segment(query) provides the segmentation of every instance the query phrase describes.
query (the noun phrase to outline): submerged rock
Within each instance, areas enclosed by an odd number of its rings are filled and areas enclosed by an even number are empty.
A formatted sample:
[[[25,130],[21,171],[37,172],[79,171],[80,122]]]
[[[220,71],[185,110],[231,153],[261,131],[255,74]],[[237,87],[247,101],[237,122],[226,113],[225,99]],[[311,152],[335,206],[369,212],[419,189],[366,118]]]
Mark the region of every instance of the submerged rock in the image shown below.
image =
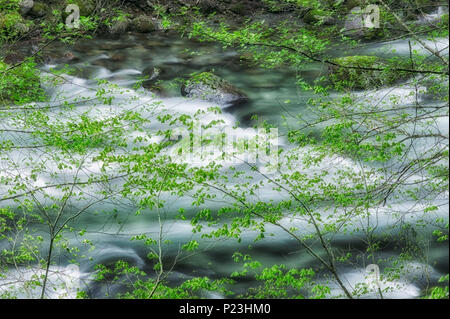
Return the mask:
[[[147,76],[147,80],[151,82],[162,81],[160,80],[166,81],[170,81],[178,79],[185,76],[189,73],[186,69],[189,67],[183,64],[175,63],[162,63],[164,64],[159,64],[155,66],[151,65],[145,68],[142,72],[143,76]]]
[[[159,97],[167,97],[168,95],[168,94],[163,86],[155,83],[144,82],[142,85],[142,87],[150,91],[154,94]]]
[[[115,62],[123,62],[127,59],[127,55],[125,54],[118,53],[111,55],[110,59]]]
[[[161,74],[162,73],[165,71],[160,68],[151,66],[149,66],[142,71],[142,75],[147,77],[147,81],[156,81]]]
[[[8,63],[6,64],[14,65],[19,63],[25,60],[26,58],[26,56],[20,52],[14,52],[8,54],[4,57],[3,62]]]
[[[187,97],[200,98],[205,100],[223,105],[237,105],[248,101],[247,95],[227,81],[217,76],[210,72],[204,72],[202,73],[193,74],[185,83],[181,88],[181,94]]]
[[[63,52],[63,51],[54,52],[50,51],[51,52],[44,51],[42,56],[41,61],[47,64],[75,63],[80,61],[80,58],[72,52],[68,51]]]

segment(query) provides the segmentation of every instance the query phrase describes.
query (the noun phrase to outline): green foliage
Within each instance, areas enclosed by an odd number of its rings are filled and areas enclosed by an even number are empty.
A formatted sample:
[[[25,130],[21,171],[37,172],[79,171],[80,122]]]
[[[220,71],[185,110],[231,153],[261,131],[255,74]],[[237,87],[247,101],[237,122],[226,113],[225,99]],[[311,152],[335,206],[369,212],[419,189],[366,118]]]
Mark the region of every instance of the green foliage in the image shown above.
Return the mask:
[[[128,299],[157,299],[202,298],[209,292],[219,293],[224,296],[235,296],[242,298],[262,299],[271,298],[287,298],[302,299],[306,296],[310,298],[324,298],[331,292],[327,286],[319,285],[311,281],[315,275],[313,269],[289,269],[284,265],[275,265],[271,267],[262,267],[261,263],[252,260],[251,256],[235,253],[233,257],[236,262],[244,261],[243,271],[231,273],[231,278],[215,280],[205,277],[198,277],[187,280],[178,285],[172,285],[165,282],[161,282],[157,279],[147,278],[147,274],[123,261],[118,261],[111,268],[101,265],[97,266],[96,280],[110,284],[120,284],[127,287],[128,292],[119,294],[113,297]],[[244,295],[237,295],[232,291],[241,278],[251,278],[256,280],[257,285],[248,289]]]
[[[284,265],[274,265],[271,267],[263,267],[261,263],[253,260],[249,255],[243,255],[239,253],[235,253],[233,257],[236,262],[243,262],[243,271],[231,273],[231,277],[236,280],[240,278],[248,278],[251,276],[258,282],[258,286],[249,288],[245,294],[239,296],[240,298],[269,299],[273,298],[280,299],[288,298],[297,299],[303,299],[307,297],[316,299],[325,297],[329,292],[329,288],[325,286],[315,284],[312,280],[316,273],[311,269],[289,269]],[[307,296],[312,292],[312,296]]]
[[[215,292],[227,295],[231,293],[226,287],[227,284],[231,284],[233,281],[228,279],[212,280],[206,277],[199,277],[190,279],[177,286],[170,286],[163,282],[161,282],[156,279],[145,279],[146,274],[135,267],[130,267],[128,263],[119,260],[111,269],[102,265],[97,265],[96,281],[103,281],[107,280],[109,284],[115,284],[119,283],[128,287],[128,292],[124,293],[120,293],[116,296],[110,296],[122,299],[194,299],[201,298],[206,292]]]
[[[19,6],[20,0],[0,0],[0,12],[13,11],[15,11],[19,9]]]
[[[427,299],[449,299],[449,288],[448,284],[449,280],[449,276],[448,274],[444,276],[443,276],[439,279],[439,283],[443,283],[447,282],[447,285],[443,287],[438,286],[433,288],[431,292],[426,298]]]
[[[155,280],[137,281],[133,284],[133,288],[132,292],[129,292],[119,295],[118,298],[125,299],[196,299],[203,297],[205,292],[214,292],[226,294],[231,293],[223,286],[231,281],[227,280],[212,280],[205,277],[189,279],[178,286],[173,288],[162,284],[156,285]]]
[[[344,285],[339,269],[375,263],[384,265],[383,281],[392,284],[376,293],[380,296],[402,286],[398,283],[409,273],[407,264],[418,260],[425,265],[423,273],[427,273],[429,265],[427,245],[431,237],[441,244],[448,241],[448,219],[434,216],[443,209],[434,202],[448,193],[448,137],[433,126],[448,117],[448,96],[443,83],[448,82],[448,64],[438,52],[418,52],[411,48],[408,56],[400,54],[388,59],[365,55],[334,58],[329,55],[334,48],[350,49],[362,43],[346,37],[337,27],[322,25],[326,17],[346,14],[342,3],[286,0],[278,3],[267,1],[272,10],[308,10],[313,26],[304,26],[288,20],[273,24],[249,20],[237,26],[222,20],[215,24],[186,7],[177,12],[159,4],[154,9],[164,25],[176,26],[190,37],[203,41],[213,41],[239,50],[245,59],[265,68],[288,67],[295,72],[299,89],[310,90],[299,95],[308,106],[290,117],[286,124],[288,146],[279,151],[274,174],[267,174],[251,163],[228,167],[218,159],[193,167],[168,151],[179,145],[171,137],[176,128],[186,128],[192,135],[196,121],[221,112],[217,107],[191,114],[165,109],[161,102],[150,101],[127,109],[140,96],[129,90],[100,79],[90,97],[77,96],[71,103],[62,96],[57,106],[46,102],[46,98],[40,84],[42,78],[49,86],[64,83],[63,71],[52,71],[44,78],[31,58],[13,66],[0,61],[0,134],[0,157],[5,174],[0,173],[0,187],[7,189],[0,201],[14,206],[0,206],[0,238],[8,247],[1,252],[0,269],[5,274],[11,269],[35,268],[44,273],[55,265],[61,252],[78,262],[87,258],[78,246],[71,246],[70,237],[76,235],[88,253],[96,248],[95,237],[85,229],[76,229],[72,222],[87,212],[112,220],[122,229],[125,217],[115,209],[104,209],[105,204],[127,199],[135,215],[151,214],[160,229],[151,235],[137,234],[131,238],[134,245],[144,245],[154,273],[150,274],[123,261],[97,266],[96,280],[106,285],[120,285],[125,291],[114,298],[200,298],[214,292],[227,296],[254,298],[328,298],[332,294],[329,286],[314,281],[319,272],[337,283],[346,297],[363,297],[372,292],[366,283],[357,283],[352,291]],[[242,269],[222,278],[196,277],[175,283],[170,276],[179,258],[187,258],[206,249],[203,240],[235,239],[238,243],[247,237],[261,242],[277,235],[275,229],[290,237],[293,250],[310,257],[315,268],[300,269],[286,264],[267,265],[237,252],[233,259],[244,264]],[[69,41],[103,27],[127,21],[128,13],[116,7],[112,12],[83,13],[80,30],[67,30],[58,10],[46,15],[40,26],[44,39]],[[174,243],[166,238],[167,198],[187,197],[193,201],[178,211],[177,219],[190,221],[195,238],[175,243],[179,252],[174,261],[165,259],[165,249]],[[23,21],[15,1],[1,1],[0,32],[5,42],[24,34],[16,29]],[[411,90],[411,96],[391,95],[379,99],[366,89],[379,89],[388,84]],[[184,84],[205,83],[214,88],[222,82],[211,72],[197,72]],[[303,77],[312,62],[331,68],[328,83],[322,73],[313,80]],[[41,288],[43,298],[48,289],[46,275],[37,275],[23,281],[23,286]],[[355,248],[335,245],[340,236],[355,236],[361,243]],[[429,298],[448,298],[448,288],[437,285],[429,294]],[[431,41],[449,31],[416,28]],[[19,163],[9,152],[18,149],[30,150],[30,155]],[[240,144],[235,154],[224,154],[224,158],[243,155],[251,149],[248,142]],[[253,283],[247,291],[235,293],[235,284],[247,280]],[[212,129],[224,123],[215,119],[202,124],[204,129]],[[393,257],[384,258],[382,248],[393,242]],[[433,95],[436,105],[423,104],[421,95]],[[378,219],[383,213],[390,217],[388,225],[381,227]],[[404,202],[413,203],[408,211],[398,208]],[[396,19],[392,12],[386,12],[388,20]],[[88,297],[86,292],[78,292],[78,298]],[[85,0],[85,11],[94,2]],[[404,221],[413,214],[416,222]],[[21,163],[27,172],[17,172]],[[448,283],[448,274],[438,284]],[[174,23],[175,18],[183,18],[180,25]],[[92,173],[91,166],[98,167],[98,173]],[[403,34],[415,37],[415,31]]]
[[[189,78],[185,81],[184,85],[189,86],[187,85],[194,84],[202,84],[213,90],[219,88],[224,85],[230,85],[229,83],[214,74],[215,73],[209,72],[196,72],[191,74]]]
[[[10,66],[0,60],[0,74],[3,74],[0,78],[0,104],[7,104],[11,103],[20,105],[21,104],[28,103],[34,101],[41,101],[45,99],[45,95],[40,84],[40,74],[33,59],[28,59],[17,66]]]
[[[27,33],[29,30],[31,23],[24,20],[20,14],[16,11],[11,11],[6,13],[0,12],[0,42],[9,42]]]

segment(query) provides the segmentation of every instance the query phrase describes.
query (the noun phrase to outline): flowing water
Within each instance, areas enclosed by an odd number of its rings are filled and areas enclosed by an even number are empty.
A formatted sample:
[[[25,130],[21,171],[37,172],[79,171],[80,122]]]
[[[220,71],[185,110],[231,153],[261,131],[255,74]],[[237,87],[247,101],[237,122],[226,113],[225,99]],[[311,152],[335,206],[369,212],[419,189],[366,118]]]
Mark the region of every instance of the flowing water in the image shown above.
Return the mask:
[[[258,68],[241,61],[236,51],[223,49],[215,44],[191,41],[169,33],[153,33],[148,35],[129,34],[116,38],[98,38],[91,40],[82,40],[71,46],[54,46],[44,54],[50,58],[41,69],[60,68],[66,63],[76,70],[66,82],[58,84],[55,88],[48,86],[48,92],[56,101],[63,95],[69,99],[78,95],[94,97],[98,79],[107,80],[129,90],[130,96],[138,96],[138,100],[126,101],[127,96],[119,93],[116,101],[122,100],[131,107],[156,99],[163,104],[167,113],[178,111],[192,114],[200,109],[204,110],[216,104],[199,100],[182,98],[178,88],[168,88],[156,98],[147,90],[134,91],[133,86],[140,78],[144,70],[150,67],[160,68],[164,77],[170,79],[185,77],[193,72],[213,71],[248,94],[251,103],[234,107],[220,106],[224,113],[215,115],[227,126],[235,126],[237,134],[254,134],[251,128],[251,117],[255,115],[280,128],[279,147],[286,147],[282,115],[286,116],[290,124],[296,123],[290,115],[307,111],[306,104],[312,93],[300,91],[295,84],[296,71],[288,68],[272,70]],[[130,241],[131,236],[143,233],[156,234],[160,228],[154,211],[135,216],[132,202],[115,200],[102,205],[101,210],[117,210],[117,214],[104,215],[98,212],[89,212],[77,219],[75,228],[87,228],[96,249],[89,251],[77,236],[71,237],[71,244],[77,246],[92,259],[83,259],[79,267],[84,284],[91,297],[104,297],[108,288],[89,280],[97,263],[110,264],[121,259],[152,274],[153,263],[147,259],[148,249],[137,241]],[[173,272],[169,279],[172,284],[197,276],[209,276],[213,278],[221,278],[240,268],[232,259],[233,251],[247,252],[248,245],[252,246],[250,251],[254,258],[266,265],[282,263],[297,268],[318,266],[317,262],[303,250],[299,248],[294,240],[279,230],[268,228],[273,235],[257,243],[253,243],[254,233],[245,234],[241,245],[234,240],[202,240],[201,251],[189,258],[178,260]],[[432,282],[448,271],[448,248],[430,243],[429,252],[429,267],[416,260],[410,263],[411,273],[395,282],[404,286],[387,296],[394,298],[417,298],[426,284],[426,278],[414,278],[426,269]],[[191,205],[191,198],[184,197],[166,196],[164,237],[174,243],[165,247],[165,259],[169,264],[178,252],[179,244],[196,238],[189,223],[173,218],[179,208],[185,208],[188,215],[194,211]],[[367,45],[352,54],[364,54],[370,52],[386,52],[393,46],[402,54],[408,54],[406,40],[383,45]],[[367,99],[392,94],[399,95],[405,104],[412,102],[408,100],[413,88],[404,87],[400,89],[389,88],[371,92],[362,92]],[[345,268],[339,269],[346,284],[351,285],[364,280],[364,269],[361,264],[359,268]],[[388,227],[391,221],[390,211],[409,212],[413,203],[403,202],[379,213],[380,227]],[[336,245],[345,249],[348,245],[364,248],[357,235],[342,235],[335,239]],[[324,67],[312,62],[302,69],[302,75],[310,80],[325,73]],[[395,241],[386,244],[380,255],[387,258],[395,254]],[[329,162],[330,166],[356,165],[347,159],[336,158]],[[114,108],[114,102],[112,106],[102,106],[90,111],[100,117]],[[447,216],[448,205],[443,198],[435,216]],[[259,196],[276,200],[277,193],[265,188]],[[236,291],[243,291],[253,283],[246,281],[238,282]],[[60,267],[64,267],[71,262],[58,251]],[[60,60],[64,53],[69,51],[76,57],[67,62]],[[211,209],[219,209],[224,203],[217,201],[208,204]],[[120,292],[121,286],[112,286],[108,293]],[[333,293],[340,294],[339,289],[331,284]],[[210,298],[221,298],[216,294],[205,294]],[[414,220],[414,214],[407,214],[407,219]],[[92,172],[98,171],[99,167],[91,167]],[[43,186],[48,180],[37,181]],[[79,107],[88,109],[86,102]],[[441,123],[444,128],[449,123]],[[17,159],[24,154],[19,152]],[[191,56],[188,51],[196,52]],[[306,228],[305,233],[313,230]]]

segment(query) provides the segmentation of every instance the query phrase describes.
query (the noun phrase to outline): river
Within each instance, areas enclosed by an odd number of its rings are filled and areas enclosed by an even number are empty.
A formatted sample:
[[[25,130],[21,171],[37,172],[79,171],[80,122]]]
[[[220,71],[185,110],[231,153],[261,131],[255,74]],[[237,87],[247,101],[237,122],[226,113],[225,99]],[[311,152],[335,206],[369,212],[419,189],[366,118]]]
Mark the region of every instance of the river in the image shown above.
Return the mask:
[[[262,69],[240,61],[238,53],[231,49],[225,50],[213,43],[202,43],[182,38],[171,33],[155,32],[150,34],[127,34],[114,38],[100,38],[79,40],[75,45],[55,45],[45,50],[44,55],[47,59],[41,70],[60,69],[66,63],[76,71],[70,76],[65,76],[68,81],[60,83],[55,87],[47,85],[47,92],[55,102],[63,97],[70,101],[81,95],[92,99],[98,84],[96,79],[111,81],[129,93],[120,94],[112,105],[99,107],[95,112],[104,117],[108,109],[114,108],[117,100],[131,108],[154,99],[163,104],[168,113],[177,111],[191,114],[218,105],[200,100],[182,98],[177,86],[169,87],[154,97],[151,91],[143,89],[135,91],[133,87],[147,68],[157,67],[162,70],[163,78],[170,80],[188,75],[193,72],[212,71],[248,94],[250,103],[234,107],[221,106],[223,113],[215,115],[227,126],[233,126],[238,134],[252,134],[252,116],[257,115],[260,120],[265,120],[279,128],[278,148],[288,147],[284,134],[286,130],[282,116],[286,116],[288,124],[294,125],[295,121],[290,115],[307,111],[307,103],[313,93],[301,91],[294,82],[298,71],[288,68]],[[151,274],[153,264],[147,258],[148,248],[129,238],[142,233],[157,234],[159,226],[155,212],[148,212],[135,217],[133,204],[125,200],[111,200],[95,210],[90,211],[78,218],[73,226],[77,229],[86,229],[95,247],[91,252],[77,235],[69,235],[71,245],[78,247],[87,257],[81,260],[79,268],[83,288],[94,298],[104,298],[106,293],[113,295],[123,289],[120,285],[106,286],[90,280],[97,263],[110,264],[121,258]],[[244,234],[243,244],[233,240],[202,240],[201,250],[197,254],[178,261],[168,279],[172,285],[196,276],[224,277],[241,268],[231,259],[234,251],[250,252],[254,258],[267,266],[280,263],[297,268],[318,266],[317,261],[298,247],[293,239],[277,229],[269,229],[275,236],[253,243],[254,233]],[[415,278],[425,267],[432,283],[448,271],[448,246],[430,241],[429,252],[429,265],[425,265],[420,261],[410,261],[411,273],[395,281],[402,287],[386,295],[392,298],[418,298],[427,284],[426,278]],[[167,195],[164,210],[164,238],[174,242],[166,246],[164,257],[169,264],[178,251],[179,244],[199,236],[192,233],[192,227],[189,222],[173,218],[179,208],[185,208],[188,216],[191,209],[191,198],[171,196]],[[361,48],[339,52],[339,55],[372,53],[389,55],[390,48],[395,47],[400,54],[407,55],[407,39],[376,45],[369,44]],[[356,282],[364,281],[364,268],[362,264],[356,267],[339,269],[346,284],[353,287]],[[399,89],[388,88],[356,94],[368,94],[373,98],[390,94],[399,96],[406,104],[413,88],[403,87]],[[300,71],[306,79],[313,80],[325,72],[323,65],[311,62]],[[381,213],[380,227],[388,227],[391,221],[389,210],[408,211],[412,203],[401,202]],[[337,247],[363,247],[357,235],[343,235],[335,239]],[[381,251],[379,255],[388,258],[396,254],[395,236]],[[51,268],[57,272],[70,264],[70,259],[60,250],[57,263]],[[446,199],[438,199],[440,206],[433,216],[448,216],[448,205]],[[243,280],[234,287],[237,293],[245,291],[253,282]],[[265,198],[276,199],[277,193],[267,189],[260,194]],[[330,166],[343,165],[341,161],[353,165],[348,159],[337,158]],[[218,201],[207,204],[209,209],[219,209],[222,203]],[[215,293],[205,292],[204,297],[213,298],[225,297]],[[80,110],[89,110],[88,102],[79,102]],[[41,178],[36,185],[45,185],[50,179]],[[331,283],[333,295],[339,294],[339,289]],[[98,172],[99,166],[89,167],[92,173]],[[66,52],[72,53],[66,61],[62,58]],[[443,47],[448,45],[448,39],[442,39]],[[441,124],[443,129],[448,123],[448,118]],[[126,100],[130,96],[138,96],[133,100]],[[115,214],[101,214],[109,210]],[[33,291],[23,295],[34,296]],[[407,216],[414,221],[414,214]],[[319,272],[319,280],[325,280]],[[53,296],[58,297],[57,291]]]

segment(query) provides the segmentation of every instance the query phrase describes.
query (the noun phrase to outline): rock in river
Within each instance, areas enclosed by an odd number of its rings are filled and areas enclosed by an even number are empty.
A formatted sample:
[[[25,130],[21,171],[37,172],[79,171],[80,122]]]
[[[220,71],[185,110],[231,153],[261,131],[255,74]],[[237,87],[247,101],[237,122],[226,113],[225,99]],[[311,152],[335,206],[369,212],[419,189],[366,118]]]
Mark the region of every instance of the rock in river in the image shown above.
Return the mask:
[[[181,94],[187,97],[200,98],[217,104],[230,106],[240,104],[248,101],[247,95],[227,81],[217,76],[210,72],[204,72],[202,73],[194,73],[185,83],[181,88]]]

